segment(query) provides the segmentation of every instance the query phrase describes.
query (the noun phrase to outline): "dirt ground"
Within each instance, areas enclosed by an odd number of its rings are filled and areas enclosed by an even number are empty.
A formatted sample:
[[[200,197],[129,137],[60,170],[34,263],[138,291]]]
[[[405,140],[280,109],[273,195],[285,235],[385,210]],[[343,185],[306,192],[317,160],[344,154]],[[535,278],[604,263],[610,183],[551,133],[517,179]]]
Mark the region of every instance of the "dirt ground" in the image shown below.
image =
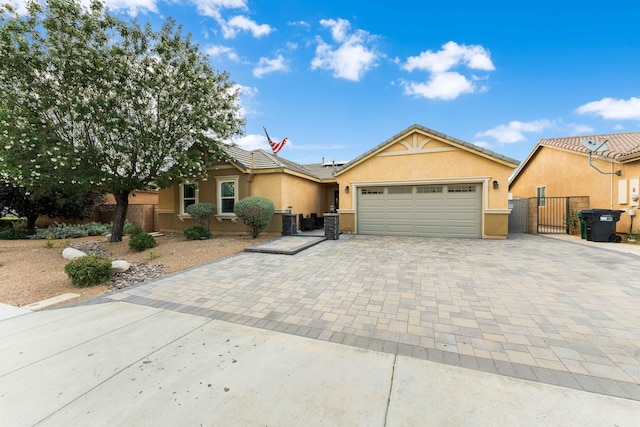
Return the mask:
[[[256,239],[252,239],[250,235],[235,235],[215,236],[209,240],[188,241],[182,234],[170,233],[155,238],[159,246],[149,251],[135,252],[129,249],[127,235],[122,242],[110,243],[103,237],[91,237],[53,241],[53,247],[48,247],[45,240],[0,240],[0,303],[16,306],[23,306],[67,293],[81,294],[80,299],[84,299],[107,292],[109,288],[105,285],[98,285],[87,288],[80,288],[73,286],[64,271],[64,266],[68,261],[61,256],[64,248],[76,242],[87,241],[99,241],[100,247],[108,253],[111,259],[123,259],[131,263],[162,264],[164,275],[242,252],[246,248],[273,239],[275,235],[261,235]]]

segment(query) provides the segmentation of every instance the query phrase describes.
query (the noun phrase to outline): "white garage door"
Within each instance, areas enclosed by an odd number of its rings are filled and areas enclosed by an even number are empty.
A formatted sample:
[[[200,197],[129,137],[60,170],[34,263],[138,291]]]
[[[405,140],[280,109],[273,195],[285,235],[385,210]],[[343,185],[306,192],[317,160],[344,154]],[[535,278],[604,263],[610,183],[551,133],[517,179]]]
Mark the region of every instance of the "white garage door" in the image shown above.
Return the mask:
[[[357,200],[357,226],[359,234],[392,235],[477,238],[481,238],[481,184],[447,184],[445,185],[397,186],[381,187],[363,187],[358,189]]]

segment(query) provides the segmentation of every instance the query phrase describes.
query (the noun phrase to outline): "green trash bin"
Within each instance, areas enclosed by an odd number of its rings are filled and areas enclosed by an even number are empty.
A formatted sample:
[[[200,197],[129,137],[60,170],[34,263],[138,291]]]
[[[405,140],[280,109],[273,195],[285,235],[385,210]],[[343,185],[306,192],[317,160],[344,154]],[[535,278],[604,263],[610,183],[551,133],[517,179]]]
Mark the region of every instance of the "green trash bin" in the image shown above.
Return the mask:
[[[586,225],[582,217],[582,213],[581,212],[577,212],[577,217],[578,215],[580,225],[581,239],[585,239],[587,238],[586,233]]]

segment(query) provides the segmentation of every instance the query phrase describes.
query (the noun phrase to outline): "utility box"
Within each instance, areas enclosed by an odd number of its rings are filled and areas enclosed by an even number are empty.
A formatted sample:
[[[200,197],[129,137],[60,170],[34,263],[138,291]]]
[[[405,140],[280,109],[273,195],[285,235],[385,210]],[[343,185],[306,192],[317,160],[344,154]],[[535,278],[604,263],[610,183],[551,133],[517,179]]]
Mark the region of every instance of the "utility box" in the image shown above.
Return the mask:
[[[620,218],[621,213],[625,211],[619,210],[597,209],[586,209],[581,211],[582,220],[585,222],[586,228],[586,238],[588,241],[601,242],[613,242],[617,243],[621,242],[622,238],[616,234],[616,225]]]

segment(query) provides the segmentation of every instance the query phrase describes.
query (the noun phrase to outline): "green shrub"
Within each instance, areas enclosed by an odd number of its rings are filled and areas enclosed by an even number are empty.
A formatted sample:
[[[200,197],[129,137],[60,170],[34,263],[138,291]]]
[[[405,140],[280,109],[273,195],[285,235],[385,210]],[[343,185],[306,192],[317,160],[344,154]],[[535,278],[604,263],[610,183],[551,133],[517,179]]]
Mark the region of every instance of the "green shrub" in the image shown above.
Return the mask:
[[[210,231],[205,227],[201,225],[195,225],[185,229],[183,232],[185,237],[189,240],[193,240],[210,239],[211,235]]]
[[[85,287],[94,285],[108,281],[112,277],[113,273],[111,261],[108,257],[99,255],[87,255],[82,257],[74,259],[65,265],[64,270],[74,286]]]
[[[274,212],[274,205],[272,201],[266,198],[254,196],[250,196],[242,199],[237,202],[234,207],[234,214],[238,217],[247,225],[252,228],[252,237],[255,238],[267,227],[273,216]]]
[[[56,223],[45,229],[38,230],[31,238],[34,239],[64,239],[91,236],[100,236],[107,235],[111,229],[110,225],[94,222],[91,223],[74,225],[60,224]]]
[[[206,228],[210,233],[210,227],[212,216],[216,209],[216,205],[211,203],[196,203],[186,207],[185,212],[190,215],[195,222],[200,225]]]
[[[4,230],[6,229],[13,228],[13,224],[15,221],[19,221],[19,218],[11,217],[2,217],[4,218],[0,218],[0,230]]]
[[[0,232],[0,240],[14,240],[25,239],[29,238],[29,233],[25,230],[21,230],[14,228],[10,228]]]
[[[139,252],[156,247],[157,243],[154,237],[149,234],[145,233],[141,233],[133,237],[129,240],[129,247],[133,250]]]
[[[124,225],[123,232],[125,235],[129,235],[131,237],[135,237],[135,236],[144,232],[142,226],[132,223],[127,220],[126,220]]]

